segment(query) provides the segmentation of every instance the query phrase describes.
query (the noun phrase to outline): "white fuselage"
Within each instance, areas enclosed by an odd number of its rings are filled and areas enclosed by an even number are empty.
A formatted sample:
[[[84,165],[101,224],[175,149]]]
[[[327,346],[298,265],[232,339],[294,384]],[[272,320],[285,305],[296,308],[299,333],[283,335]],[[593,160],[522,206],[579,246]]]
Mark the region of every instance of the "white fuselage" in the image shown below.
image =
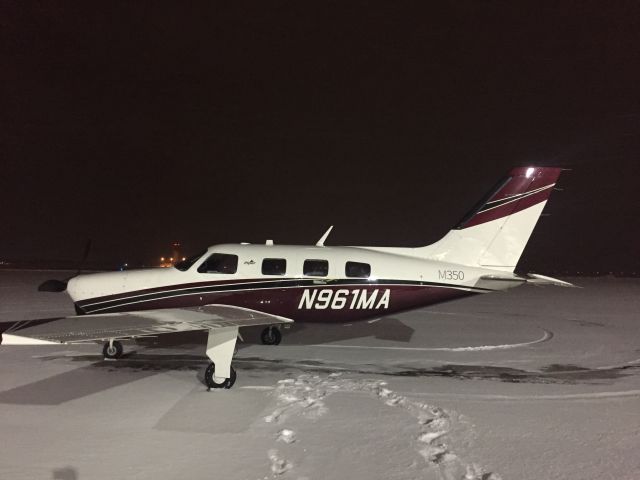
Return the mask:
[[[68,285],[68,293],[81,311],[88,313],[106,313],[131,309],[163,308],[221,303],[259,309],[300,320],[322,321],[320,313],[340,310],[340,318],[349,319],[347,313],[351,311],[357,315],[352,319],[361,319],[416,307],[474,293],[481,293],[516,286],[518,282],[500,282],[485,286],[482,278],[497,273],[493,270],[437,261],[363,247],[330,247],[278,245],[223,244],[212,247],[185,271],[174,268],[159,268],[81,275],[71,280]],[[200,267],[214,254],[238,257],[233,273],[207,272]],[[284,260],[287,266],[276,274],[263,274],[263,263],[266,259]],[[325,272],[305,272],[305,261],[319,261],[327,267]],[[348,261],[367,266],[369,270],[354,276],[347,268]]]

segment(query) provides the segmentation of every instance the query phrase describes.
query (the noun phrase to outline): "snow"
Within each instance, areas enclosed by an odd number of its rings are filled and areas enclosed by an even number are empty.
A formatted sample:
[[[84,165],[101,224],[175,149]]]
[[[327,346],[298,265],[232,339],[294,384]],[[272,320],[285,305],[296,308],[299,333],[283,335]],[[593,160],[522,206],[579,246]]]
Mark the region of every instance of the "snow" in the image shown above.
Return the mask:
[[[279,432],[278,433],[278,440],[280,440],[288,444],[294,443],[296,440],[295,432],[291,430],[287,429],[284,429]]]
[[[147,479],[326,479],[331,478],[476,480],[609,478],[619,480],[640,478],[640,414],[639,343],[640,281],[631,279],[568,279],[584,288],[521,287],[502,294],[482,295],[370,322],[347,325],[296,325],[283,332],[283,343],[277,347],[258,345],[258,330],[245,331],[234,364],[239,376],[234,389],[208,392],[202,383],[206,335],[193,333],[167,336],[125,345],[126,357],[117,361],[102,360],[99,345],[35,346],[0,346],[0,479],[56,478],[65,480],[126,478]],[[74,314],[66,295],[36,292],[39,282],[56,276],[50,272],[0,271],[0,321],[14,321]]]

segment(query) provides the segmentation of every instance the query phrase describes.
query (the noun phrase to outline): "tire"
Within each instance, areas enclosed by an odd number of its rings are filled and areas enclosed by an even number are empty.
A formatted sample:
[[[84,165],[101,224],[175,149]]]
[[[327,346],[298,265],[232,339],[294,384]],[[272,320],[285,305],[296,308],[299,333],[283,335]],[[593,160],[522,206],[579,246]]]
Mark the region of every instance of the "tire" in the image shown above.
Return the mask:
[[[103,356],[108,359],[116,359],[121,357],[123,353],[123,348],[122,344],[118,341],[113,341],[111,346],[109,342],[106,342],[103,348]]]
[[[230,389],[234,384],[236,380],[236,373],[232,366],[230,369],[230,377],[219,383],[215,381],[215,363],[210,363],[205,372],[205,381],[208,388],[221,388]]]
[[[268,345],[279,345],[282,339],[282,335],[278,328],[274,327],[268,327],[263,330],[261,334],[261,340],[263,344]]]

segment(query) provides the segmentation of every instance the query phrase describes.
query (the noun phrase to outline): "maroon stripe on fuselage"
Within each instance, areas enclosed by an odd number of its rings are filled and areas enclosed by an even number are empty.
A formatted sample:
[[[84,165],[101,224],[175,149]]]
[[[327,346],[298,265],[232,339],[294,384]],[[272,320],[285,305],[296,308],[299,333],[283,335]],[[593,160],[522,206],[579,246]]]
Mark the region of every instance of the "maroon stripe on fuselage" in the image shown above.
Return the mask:
[[[221,304],[248,308],[293,319],[299,322],[345,322],[370,319],[472,295],[474,292],[452,288],[414,285],[379,285],[346,286],[342,285],[328,286],[330,285],[266,289],[246,289],[238,291],[222,291],[162,298],[111,307],[102,313],[126,311],[138,311],[152,309],[195,307],[210,304]],[[315,299],[322,290],[332,290],[332,297],[340,290],[349,291],[342,308],[332,308],[330,303],[324,308],[317,308],[322,302],[313,302],[312,308],[299,308],[305,290],[318,290]],[[354,295],[361,295],[365,290],[369,299],[376,291],[376,298],[371,308],[351,308]],[[388,307],[383,304],[377,308],[385,293],[389,289]]]
[[[195,288],[219,285],[264,281],[269,279],[261,278],[263,279],[235,279],[185,283],[168,285],[132,291],[128,291],[99,297],[93,297],[76,302],[77,305],[81,307],[88,304],[92,304],[100,302],[104,302],[129,297],[162,292],[180,289]]]

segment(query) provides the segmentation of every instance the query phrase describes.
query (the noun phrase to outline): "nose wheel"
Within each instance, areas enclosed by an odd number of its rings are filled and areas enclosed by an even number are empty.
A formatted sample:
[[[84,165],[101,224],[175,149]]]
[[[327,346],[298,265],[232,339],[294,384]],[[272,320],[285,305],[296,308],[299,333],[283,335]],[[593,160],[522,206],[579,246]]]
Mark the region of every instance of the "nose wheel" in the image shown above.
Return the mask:
[[[282,337],[280,330],[277,327],[271,326],[264,329],[261,334],[261,340],[263,344],[268,345],[276,345],[280,344]]]
[[[233,367],[229,367],[230,371],[230,377],[227,378],[223,377],[215,377],[215,363],[210,363],[205,372],[205,380],[206,384],[209,389],[214,388],[221,388],[230,389],[234,384],[236,380],[236,373]]]
[[[121,357],[123,353],[123,346],[119,341],[111,340],[108,342],[106,342],[103,348],[103,356],[108,359],[116,359]]]

